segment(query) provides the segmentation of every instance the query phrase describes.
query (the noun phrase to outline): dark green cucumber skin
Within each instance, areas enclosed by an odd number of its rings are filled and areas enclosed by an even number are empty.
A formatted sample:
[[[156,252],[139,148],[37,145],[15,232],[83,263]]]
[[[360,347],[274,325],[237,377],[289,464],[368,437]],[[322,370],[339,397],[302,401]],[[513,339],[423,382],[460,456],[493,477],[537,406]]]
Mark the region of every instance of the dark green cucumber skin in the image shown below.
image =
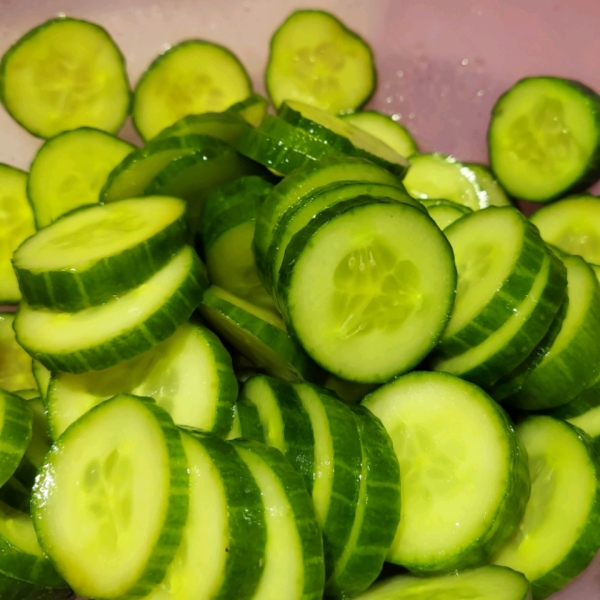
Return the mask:
[[[549,76],[544,76],[543,79],[554,81],[558,84],[566,85],[575,89],[588,99],[593,106],[593,111],[597,132],[597,142],[590,158],[580,176],[570,185],[565,188],[558,190],[551,196],[542,201],[546,202],[557,199],[566,195],[585,191],[600,178],[600,96],[592,89],[580,82],[575,80]],[[494,160],[494,146],[491,134],[493,119],[497,112],[502,110],[502,101],[518,85],[531,79],[540,79],[540,77],[527,77],[520,80],[500,96],[493,108],[487,135],[488,140],[489,160],[492,171]],[[511,192],[504,183],[500,182],[505,191],[511,196]],[[540,201],[523,197],[522,200]]]
[[[241,437],[245,439],[254,440],[263,443],[267,443],[266,436],[258,411],[255,405],[249,402],[245,401],[243,395],[241,395],[237,404],[237,408],[241,431]],[[243,394],[243,389],[241,393]]]
[[[121,128],[130,112],[132,103],[133,96],[127,75],[126,64],[125,58],[114,40],[106,30],[97,24],[85,20],[66,17],[58,17],[49,20],[31,30],[22,37],[7,50],[0,61],[0,101],[12,118],[33,135],[40,138],[45,139],[45,137],[38,132],[33,131],[29,129],[14,116],[5,101],[4,81],[6,68],[7,63],[13,53],[21,43],[35,37],[42,30],[53,25],[58,22],[63,22],[67,21],[83,23],[96,29],[104,34],[112,44],[120,58],[123,71],[123,76],[127,84],[129,95],[129,104],[128,109],[124,112],[122,122],[116,130],[108,133],[115,133]]]
[[[535,280],[535,275],[539,272],[546,254],[545,245],[538,232],[517,210],[511,207],[487,207],[486,213],[493,211],[512,212],[520,217],[524,231],[523,243],[515,267],[498,289],[488,304],[483,308],[482,313],[477,315],[460,330],[448,338],[442,340],[436,349],[436,354],[449,357],[457,356],[485,341],[490,334],[500,328],[510,317],[529,293]],[[456,221],[443,231],[451,242],[453,232],[481,214],[479,210]]]
[[[67,588],[61,589],[50,588],[37,586],[2,574],[0,574],[0,597],[3,600],[74,600],[75,596],[71,590]]]
[[[29,514],[30,512],[31,490],[27,488],[15,478],[10,478],[0,489],[0,502],[3,502],[12,508],[24,513]]]
[[[188,320],[200,302],[208,284],[205,268],[194,251],[191,268],[179,288],[160,308],[143,323],[98,346],[77,351],[59,354],[40,353],[32,349],[27,350],[33,357],[51,371],[64,371],[76,374],[94,370],[102,370],[139,355],[145,352],[172,335],[178,327]],[[18,323],[15,327],[16,338],[19,342]]]
[[[316,517],[310,496],[305,487],[303,478],[289,463],[278,449],[254,441],[244,440],[235,440],[232,444],[250,451],[259,456],[279,480],[289,499],[289,504],[294,515],[294,521],[302,543],[304,590],[303,588],[301,600],[321,600],[323,596],[325,573],[322,535]]]
[[[0,486],[4,485],[13,475],[17,469],[31,440],[33,416],[32,412],[26,402],[18,396],[7,391],[0,389],[0,396],[4,405],[3,427],[0,431]]]
[[[581,393],[567,403],[557,407],[556,409],[550,411],[550,415],[560,419],[566,420],[577,417],[599,406],[600,404],[600,374],[590,385],[580,392]]]
[[[13,264],[23,297],[31,307],[70,312],[74,312],[105,303],[115,296],[126,292],[138,286],[168,263],[171,258],[181,249],[189,238],[187,211],[183,210],[181,214],[176,220],[147,240],[116,255],[102,258],[90,265],[84,270],[70,270],[66,268],[58,270],[40,272],[24,269],[13,260]],[[61,217],[56,222],[92,207],[86,206],[74,210]]]
[[[172,125],[167,127],[152,139],[164,139],[172,137],[196,134],[208,135],[223,141],[235,147],[239,138],[250,126],[242,117],[233,112],[222,112],[216,113],[210,112],[194,115],[187,115]]]

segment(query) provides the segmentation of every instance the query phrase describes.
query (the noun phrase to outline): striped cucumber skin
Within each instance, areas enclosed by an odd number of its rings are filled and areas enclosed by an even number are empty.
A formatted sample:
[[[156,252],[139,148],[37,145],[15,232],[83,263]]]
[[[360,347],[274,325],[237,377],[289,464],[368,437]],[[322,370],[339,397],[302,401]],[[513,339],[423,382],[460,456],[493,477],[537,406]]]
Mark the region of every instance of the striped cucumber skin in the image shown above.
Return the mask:
[[[67,265],[53,270],[46,270],[24,267],[20,258],[20,249],[15,252],[13,263],[23,297],[31,307],[74,312],[105,303],[115,296],[126,292],[141,284],[164,266],[184,245],[189,236],[185,202],[171,198],[171,201],[180,203],[180,215],[157,233],[143,242],[124,250],[120,254],[103,257],[82,268],[69,269]],[[76,216],[79,212],[88,210],[103,211],[101,206],[85,206],[62,217],[55,222],[60,227],[62,221]],[[133,201],[138,204],[140,210],[152,210],[152,201],[147,203],[142,199]],[[20,247],[24,250],[35,240],[34,236]],[[43,229],[46,236],[53,226]]]
[[[248,123],[254,127],[259,127],[258,126],[264,117],[268,109],[269,103],[265,97],[257,93],[252,93],[248,98],[234,104],[227,109],[226,113],[233,113],[239,115]]]
[[[258,411],[255,405],[249,402],[244,402],[242,396],[236,406],[241,430],[239,437],[257,441],[263,443],[267,443],[266,436]]]
[[[24,513],[29,514],[30,510],[31,490],[26,487],[19,481],[13,477],[6,482],[0,489],[0,502],[4,503],[10,507]]]
[[[31,441],[33,414],[26,402],[18,396],[7,391],[0,389],[0,406],[2,406],[2,419],[0,433],[0,486],[4,485],[16,471]]]
[[[550,414],[556,418],[567,420],[580,416],[591,410],[597,408],[600,404],[600,374],[596,379],[577,396],[565,404],[559,406],[555,409],[550,411]]]
[[[166,128],[152,139],[166,139],[166,138],[196,134],[211,136],[235,146],[241,135],[249,128],[249,124],[239,115],[228,111],[224,112],[213,112],[188,115]]]
[[[74,598],[73,593],[69,588],[57,589],[42,587],[25,582],[19,580],[6,575],[0,574],[0,597],[3,600],[71,600]]]
[[[37,385],[40,396],[45,401],[48,393],[48,389],[52,375],[50,371],[39,362],[34,359],[32,361],[32,372]]]
[[[361,480],[357,511],[349,541],[327,584],[326,590],[329,595],[343,598],[352,597],[368,588],[380,574],[386,557],[395,535],[400,519],[400,469],[391,440],[380,420],[364,407],[357,405],[351,407],[358,425],[362,449],[362,463]]]
[[[302,478],[277,449],[253,441],[237,440],[233,444],[243,460],[249,453],[257,456],[279,482],[288,502],[288,519],[293,522],[298,534],[298,540],[301,545],[301,574],[302,588],[293,596],[285,596],[286,600],[322,600],[325,574],[323,555],[323,541],[310,496],[306,489]],[[281,568],[279,572],[282,578],[287,578],[286,548],[271,547],[267,545],[265,560],[268,568],[269,558],[277,563],[281,560]],[[262,597],[259,591],[254,598],[260,600]],[[279,508],[278,506],[270,507],[267,503],[264,508]],[[263,501],[269,501],[263,493]],[[269,535],[267,522],[267,541]],[[271,596],[264,596],[265,600]]]

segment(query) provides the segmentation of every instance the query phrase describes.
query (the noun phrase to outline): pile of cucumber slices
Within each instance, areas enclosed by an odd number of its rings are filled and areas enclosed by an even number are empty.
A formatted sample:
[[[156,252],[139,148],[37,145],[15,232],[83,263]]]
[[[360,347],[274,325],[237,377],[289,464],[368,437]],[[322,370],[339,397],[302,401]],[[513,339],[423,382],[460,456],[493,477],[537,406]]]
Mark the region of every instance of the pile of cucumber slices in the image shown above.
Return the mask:
[[[369,45],[332,15],[321,11],[296,11],[274,32],[265,76],[269,100],[256,93],[241,62],[225,47],[203,40],[184,40],[157,57],[131,93],[124,58],[108,33],[96,24],[69,18],[52,19],[18,39],[0,60],[0,102],[23,128],[45,140],[26,172],[0,164],[0,304],[15,306],[0,313],[0,600],[60,600],[77,596],[97,600],[317,600],[324,598],[372,600],[544,600],[588,567],[600,547],[600,200],[584,191],[600,177],[600,96],[581,83],[549,76],[523,78],[503,95],[493,109],[489,130],[490,168],[437,153],[421,153],[408,131],[388,115],[362,109],[376,86],[374,58]],[[115,137],[129,113],[143,142],[138,147]],[[516,199],[548,204],[528,218],[517,209]]]

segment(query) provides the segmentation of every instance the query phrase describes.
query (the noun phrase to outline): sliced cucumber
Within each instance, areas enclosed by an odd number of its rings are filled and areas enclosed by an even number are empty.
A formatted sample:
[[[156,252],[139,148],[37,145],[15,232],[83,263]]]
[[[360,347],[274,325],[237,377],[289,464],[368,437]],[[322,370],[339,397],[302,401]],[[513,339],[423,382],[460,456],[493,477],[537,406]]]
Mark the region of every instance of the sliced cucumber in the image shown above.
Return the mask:
[[[31,357],[20,345],[16,340],[13,325],[15,317],[15,313],[4,313],[0,312],[0,388],[9,391],[15,391],[23,389],[29,389],[35,387],[36,383],[31,370]]]
[[[600,547],[600,466],[597,453],[594,449],[588,436],[580,430],[562,421],[548,417],[531,417],[517,426],[517,433],[528,454],[532,485],[531,494],[524,517],[515,535],[497,555],[493,562],[521,571],[532,583],[534,600],[542,600],[558,590],[587,567]]]
[[[81,127],[93,127],[112,133],[119,131],[128,114],[130,105],[130,93],[124,58],[112,39],[105,30],[96,24],[63,16],[46,22],[30,31],[13,45],[4,55],[0,64],[0,99],[11,116],[31,133],[42,138],[48,138],[64,131]]]
[[[13,475],[17,469],[29,445],[32,435],[32,425],[33,415],[31,409],[21,397],[7,391],[0,389],[0,486],[4,485]]]
[[[34,359],[32,362],[32,370],[33,376],[37,385],[38,392],[40,397],[45,401],[48,393],[48,389],[50,381],[52,375],[50,371],[40,363]]]
[[[152,138],[166,127],[189,114],[223,111],[233,104],[247,98],[252,91],[250,79],[243,66],[234,54],[224,47],[214,43],[202,40],[189,40],[173,46],[156,58],[137,84],[134,95],[132,111],[135,127],[144,139]]]
[[[359,402],[370,392],[376,389],[377,385],[371,384],[359,384],[341,379],[329,374],[323,386],[335,392],[341,399],[350,404],[355,404]]]
[[[269,60],[266,73],[266,84],[270,98],[276,107],[288,99],[299,100],[335,114],[350,112],[364,104],[374,92],[376,84],[376,73],[372,51],[363,39],[347,28],[333,14],[316,10],[297,10],[291,14],[277,30],[271,40]]]
[[[423,199],[421,202],[431,217],[436,223],[440,229],[444,230],[457,220],[466,215],[470,214],[472,210],[466,206],[448,200],[440,199]]]
[[[268,100],[263,96],[257,93],[253,93],[245,99],[230,106],[227,111],[229,113],[234,113],[238,114],[247,122],[255,128],[259,125],[266,113],[269,105]]]
[[[488,206],[512,206],[513,204],[496,178],[489,168],[485,165],[478,163],[465,163],[465,165],[475,173],[479,185],[483,193],[487,195],[488,199]]]
[[[248,130],[249,124],[239,115],[228,111],[226,112],[212,112],[188,115],[177,121],[160,132],[154,139],[163,139],[180,136],[185,136],[195,134],[207,135],[226,142],[233,146],[237,145],[238,140],[243,133]]]
[[[31,488],[27,487],[12,476],[0,489],[0,502],[22,513],[29,514],[30,510],[31,494]]]
[[[73,594],[69,588],[59,589],[45,588],[20,581],[12,577],[5,576],[0,573],[0,593],[3,600],[72,600]]]
[[[85,127],[65,132],[49,140],[40,148],[31,165],[27,188],[27,193],[33,209],[37,228],[40,229],[48,225],[67,212],[84,205],[98,202],[100,190],[109,174],[126,156],[134,150],[134,146],[116,137],[99,130]]]
[[[447,374],[415,372],[388,383],[368,396],[362,404],[380,418],[392,440],[402,476],[402,508],[400,524],[387,559],[418,573],[432,574],[484,565],[514,533],[522,517],[529,494],[529,479],[526,456],[506,415],[490,397],[474,385]]]
[[[108,368],[123,361],[137,356],[150,349],[174,333],[178,326],[185,322],[200,301],[203,292],[208,284],[203,266],[192,248],[186,246],[164,267],[139,287],[113,299],[102,306],[85,309],[76,313],[60,313],[43,309],[35,310],[25,303],[21,304],[14,323],[17,340],[35,358],[50,370],[77,373]]]

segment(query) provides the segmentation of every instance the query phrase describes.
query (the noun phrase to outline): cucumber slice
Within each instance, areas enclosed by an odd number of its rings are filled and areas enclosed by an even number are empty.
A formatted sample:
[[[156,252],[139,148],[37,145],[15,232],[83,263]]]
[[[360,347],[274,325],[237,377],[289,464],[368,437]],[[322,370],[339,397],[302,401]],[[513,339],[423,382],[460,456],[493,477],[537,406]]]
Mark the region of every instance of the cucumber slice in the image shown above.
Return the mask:
[[[335,114],[350,112],[364,104],[374,92],[376,85],[376,73],[372,51],[366,42],[354,32],[348,29],[333,14],[316,10],[297,10],[291,14],[277,30],[271,39],[269,60],[266,72],[266,87],[273,103],[277,108],[285,99],[299,100]]]
[[[34,389],[26,389],[22,390],[18,390],[13,393],[18,396],[24,400],[40,399],[39,395],[38,390]]]
[[[231,344],[258,367],[275,377],[287,381],[300,381],[313,378],[314,365],[302,349],[287,333],[283,322],[279,316],[273,312],[254,305],[218,287],[213,285],[204,294],[199,310],[216,332]]]
[[[40,363],[34,359],[32,362],[32,370],[33,376],[37,385],[38,392],[40,397],[45,401],[48,393],[48,390],[52,374],[49,370]],[[4,387],[1,385],[0,383],[0,387]]]
[[[21,304],[14,323],[17,340],[35,358],[50,370],[77,373],[108,368],[145,352],[173,334],[177,328],[187,320],[199,302],[208,283],[203,266],[192,248],[186,246],[164,267],[139,287],[100,306],[85,309],[76,313],[60,313],[43,309],[35,310],[25,303]]]
[[[278,297],[289,329],[312,358],[327,371],[346,380],[367,383],[382,383],[416,366],[436,345],[449,317],[455,293],[456,273],[452,251],[447,240],[432,220],[420,210],[403,203],[365,197],[339,204],[322,213],[296,235],[289,244],[279,274]]]
[[[105,205],[83,207],[40,231],[21,245],[14,254],[13,264],[23,296],[30,306],[74,312],[100,305],[146,281],[164,266],[183,246],[188,235],[186,203],[176,198],[151,197],[131,199]]]
[[[517,426],[517,434],[528,454],[532,485],[531,494],[524,517],[516,534],[496,556],[494,562],[522,572],[532,583],[534,600],[542,600],[558,590],[587,567],[600,547],[600,496],[598,456],[587,435],[580,430],[562,421],[543,416],[529,418]]]
[[[27,488],[23,484],[13,477],[8,480],[0,489],[0,503],[4,503],[11,508],[28,515],[30,511],[31,493],[31,488]]]
[[[179,546],[188,514],[189,496],[188,465],[179,432],[166,412],[149,399],[123,394],[98,406],[65,433],[48,454],[33,491],[32,513],[37,535],[44,550],[77,594],[92,598],[118,598],[126,595],[145,596],[162,580]]]
[[[368,133],[382,141],[400,155],[406,157],[410,157],[418,152],[418,148],[414,139],[405,127],[393,119],[393,118],[373,110],[368,110],[348,114],[343,116],[350,124]]]
[[[207,135],[226,142],[233,146],[237,145],[238,140],[243,133],[249,129],[248,123],[239,115],[228,111],[229,112],[211,112],[199,114],[188,115],[177,121],[160,132],[154,139],[163,139],[180,136],[185,136],[195,134]]]
[[[96,24],[81,20],[60,17],[48,21],[30,31],[13,45],[4,55],[0,64],[0,99],[11,116],[33,135],[44,138],[52,137],[64,131],[82,127],[92,127],[113,133],[120,129],[128,115],[130,104],[130,93],[124,58],[111,37],[105,30]]]
[[[431,217],[436,223],[440,229],[444,230],[457,220],[464,216],[473,212],[470,208],[448,200],[440,199],[423,199],[421,202]]]
[[[488,195],[484,193],[479,185],[476,174],[468,167],[458,161],[453,157],[438,153],[430,154],[412,155],[410,162],[411,166],[403,182],[409,194],[420,200],[430,198],[443,198],[465,206],[475,211],[489,207]]]
[[[123,391],[137,395],[151,397],[170,414],[176,424],[200,429],[224,436],[229,432],[233,421],[233,405],[237,396],[237,384],[229,355],[219,340],[212,332],[197,324],[185,323],[169,338],[140,356],[105,370],[81,374],[57,372],[52,375],[46,401],[50,430],[53,439],[57,440],[70,425],[93,407]]]
[[[310,497],[299,474],[290,466],[278,450],[255,442],[239,440],[232,443],[235,449],[250,469],[260,488],[265,510],[267,541],[263,573],[257,589],[252,598],[256,600],[268,600],[274,598],[284,598],[288,600],[322,600],[325,573],[323,555],[323,540]]]
[[[182,432],[182,440],[189,466],[190,480],[190,502],[188,519],[184,529],[181,545],[162,583],[154,588],[146,600],[194,600],[203,599],[226,600],[233,598],[244,600],[258,598],[255,593],[265,567],[267,536],[266,521],[269,517],[261,499],[261,490],[251,471],[231,445],[210,436]]]
[[[67,212],[84,205],[96,203],[99,197],[100,190],[109,174],[126,156],[134,150],[134,146],[118,138],[99,130],[85,127],[62,133],[44,143],[36,155],[31,165],[27,188],[27,193],[33,209],[37,230],[45,227]]]
[[[132,109],[133,123],[143,139],[150,139],[167,127],[186,115],[199,113],[223,111],[234,103],[244,100],[252,91],[250,79],[244,67],[233,53],[223,46],[203,40],[189,40],[173,46],[156,58],[142,76],[135,89]]]
[[[571,197],[546,206],[532,214],[530,218],[531,222],[538,228],[543,239],[548,243],[567,253],[582,256],[588,263],[600,263],[600,198],[587,194]]]
[[[332,375],[329,375],[324,383],[324,387],[333,391],[343,400],[349,404],[354,404],[358,403],[370,392],[374,390],[377,386],[373,384],[359,384],[340,379]]]
[[[261,95],[256,93],[253,93],[245,99],[230,106],[227,111],[229,113],[235,113],[239,115],[247,122],[254,127],[258,127],[258,126],[266,114],[269,105],[268,100]]]
[[[524,513],[529,493],[529,476],[526,456],[504,411],[484,392],[474,385],[447,374],[415,372],[384,385],[368,396],[362,404],[380,418],[392,440],[402,476],[402,506],[400,524],[387,559],[418,573],[431,574],[464,569],[485,564],[514,533]]]
[[[10,479],[17,469],[30,443],[32,435],[32,423],[33,417],[31,409],[25,400],[10,392],[0,389],[0,487]]]
[[[27,198],[26,187],[28,178],[27,173],[4,164],[0,163],[0,229],[3,233],[0,237],[0,304],[17,304],[21,298],[18,282],[11,263],[11,259],[15,250],[24,241],[35,233],[35,228],[33,214]]]
[[[531,600],[531,586],[524,575],[510,569],[491,565],[459,573],[423,579],[408,575],[401,575],[382,582],[356,598],[356,600],[396,600],[401,598],[405,600],[440,600],[444,598],[456,600],[460,599],[495,600]]]
[[[600,175],[600,97],[591,89],[578,82],[556,77],[529,77],[519,81],[499,98],[493,109],[488,136],[491,167],[502,185],[511,196],[535,202],[544,202],[563,196],[570,191],[583,190],[596,181]]]
[[[0,312],[0,388],[9,391],[33,388],[36,384],[31,369],[31,358],[20,345],[16,340],[13,325],[15,317],[15,313],[4,313]]]
[[[465,163],[465,165],[475,173],[479,185],[483,193],[488,195],[488,206],[512,206],[513,204],[496,178],[489,168],[485,165],[478,163]]]
[[[71,589],[51,589],[29,584],[7,576],[0,574],[0,593],[3,600],[71,600],[73,596]]]

